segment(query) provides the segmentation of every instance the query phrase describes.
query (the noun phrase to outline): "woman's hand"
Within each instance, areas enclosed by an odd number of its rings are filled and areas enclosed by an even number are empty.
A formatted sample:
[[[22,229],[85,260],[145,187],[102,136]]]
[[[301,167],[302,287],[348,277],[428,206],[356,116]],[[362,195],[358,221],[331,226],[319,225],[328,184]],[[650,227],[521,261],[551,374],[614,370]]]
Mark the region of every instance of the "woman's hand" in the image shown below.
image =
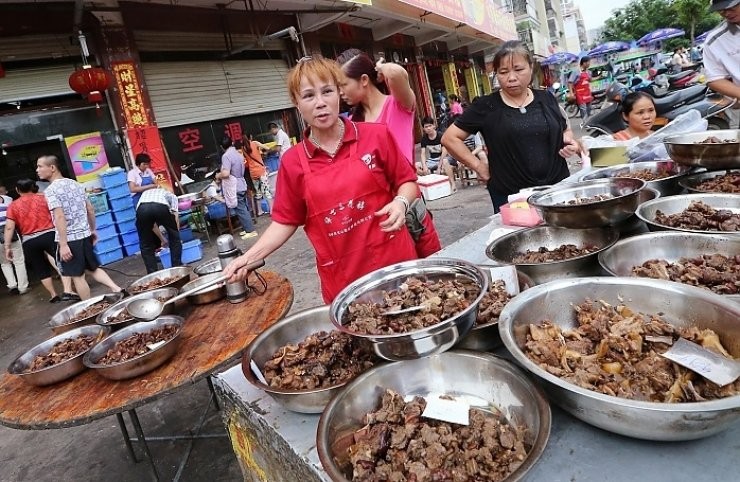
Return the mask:
[[[380,210],[375,213],[375,216],[381,217],[387,215],[387,219],[380,222],[381,230],[385,232],[391,232],[400,230],[405,224],[406,206],[400,201],[394,200],[387,204]]]
[[[476,173],[479,184],[487,184],[491,177],[488,163],[481,161],[479,161],[474,170]]]
[[[559,155],[566,159],[574,155],[578,155],[582,152],[582,148],[579,142],[573,137],[572,132],[568,130],[564,132],[563,137],[563,147],[559,151]]]
[[[253,261],[248,253],[246,253],[238,257],[228,264],[226,268],[223,270],[223,274],[227,277],[227,282],[231,283],[246,280],[250,271],[245,268]]]

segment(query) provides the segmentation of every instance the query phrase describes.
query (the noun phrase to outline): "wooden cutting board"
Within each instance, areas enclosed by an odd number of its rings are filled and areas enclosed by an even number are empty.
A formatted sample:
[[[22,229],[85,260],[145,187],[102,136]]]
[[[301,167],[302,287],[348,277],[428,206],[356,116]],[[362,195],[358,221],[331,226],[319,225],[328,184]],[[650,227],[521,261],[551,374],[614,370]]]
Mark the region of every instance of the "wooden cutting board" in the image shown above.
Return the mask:
[[[293,288],[288,280],[274,272],[260,271],[267,282],[267,291],[261,295],[252,294],[242,303],[232,304],[224,299],[211,304],[188,307],[177,313],[186,319],[177,353],[163,365],[151,372],[129,380],[113,381],[103,378],[89,369],[71,379],[45,387],[37,387],[27,384],[18,377],[6,373],[0,380],[0,424],[19,429],[39,429],[60,428],[84,424],[100,418],[137,407],[219,371],[237,362],[242,350],[263,330],[286,315],[293,303]],[[250,276],[251,285],[255,276]]]

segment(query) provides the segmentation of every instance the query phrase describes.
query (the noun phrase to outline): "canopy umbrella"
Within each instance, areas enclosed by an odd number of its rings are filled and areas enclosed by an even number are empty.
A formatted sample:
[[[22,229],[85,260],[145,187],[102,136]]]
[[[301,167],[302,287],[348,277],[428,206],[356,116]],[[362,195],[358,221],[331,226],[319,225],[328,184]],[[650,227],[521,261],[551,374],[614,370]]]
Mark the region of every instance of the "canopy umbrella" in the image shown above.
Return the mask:
[[[695,38],[695,43],[700,44],[700,43],[704,43],[706,41],[709,31],[705,32],[696,37]]]
[[[578,58],[578,56],[572,53],[568,52],[558,52],[551,55],[541,62],[542,65],[567,64],[576,61]]]
[[[661,28],[647,34],[639,39],[636,43],[640,46],[648,45],[652,43],[664,41],[671,38],[678,37],[685,35],[685,31],[680,29],[672,28]]]
[[[601,55],[613,52],[628,50],[630,47],[629,43],[621,41],[611,41],[600,45],[590,50],[589,53],[590,56],[594,56]]]

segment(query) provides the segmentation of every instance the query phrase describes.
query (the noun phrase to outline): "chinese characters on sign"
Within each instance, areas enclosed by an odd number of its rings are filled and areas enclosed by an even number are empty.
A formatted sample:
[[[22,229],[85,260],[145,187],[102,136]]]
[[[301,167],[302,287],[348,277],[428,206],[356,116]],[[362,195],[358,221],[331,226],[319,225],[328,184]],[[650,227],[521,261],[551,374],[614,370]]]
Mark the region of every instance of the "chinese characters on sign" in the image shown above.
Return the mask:
[[[130,129],[144,127],[151,125],[146,109],[143,102],[139,84],[133,62],[128,61],[124,62],[114,62],[111,64],[125,120],[126,127]]]

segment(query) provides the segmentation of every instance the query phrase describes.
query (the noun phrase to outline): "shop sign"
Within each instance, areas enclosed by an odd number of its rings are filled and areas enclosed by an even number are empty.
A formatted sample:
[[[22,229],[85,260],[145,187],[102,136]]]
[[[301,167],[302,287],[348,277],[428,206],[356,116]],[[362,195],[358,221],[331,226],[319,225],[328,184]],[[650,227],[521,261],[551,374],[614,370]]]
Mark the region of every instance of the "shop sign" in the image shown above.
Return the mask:
[[[457,72],[456,67],[454,62],[450,62],[442,66],[442,70],[445,87],[448,96],[452,94],[460,96],[459,86],[459,82],[457,76]]]
[[[151,159],[150,169],[154,172],[156,184],[172,191],[172,184],[163,147],[161,141],[158,128],[154,126],[147,127],[128,129],[127,133],[131,148],[133,158],[140,153],[145,153],[149,155]]]
[[[478,79],[478,73],[476,67],[471,67],[464,70],[465,79],[468,92],[469,100],[470,100],[481,95]]]
[[[130,129],[150,126],[151,124],[143,102],[139,80],[132,60],[123,62],[114,62],[111,64],[113,73],[118,91],[119,99],[125,119],[126,127]]]
[[[83,183],[97,180],[99,174],[105,171],[109,168],[109,164],[102,137],[99,131],[64,138],[71,161],[74,175],[78,182]]]
[[[518,39],[514,16],[490,0],[401,0],[402,2],[439,15],[452,20],[466,24],[479,31],[505,41]]]

